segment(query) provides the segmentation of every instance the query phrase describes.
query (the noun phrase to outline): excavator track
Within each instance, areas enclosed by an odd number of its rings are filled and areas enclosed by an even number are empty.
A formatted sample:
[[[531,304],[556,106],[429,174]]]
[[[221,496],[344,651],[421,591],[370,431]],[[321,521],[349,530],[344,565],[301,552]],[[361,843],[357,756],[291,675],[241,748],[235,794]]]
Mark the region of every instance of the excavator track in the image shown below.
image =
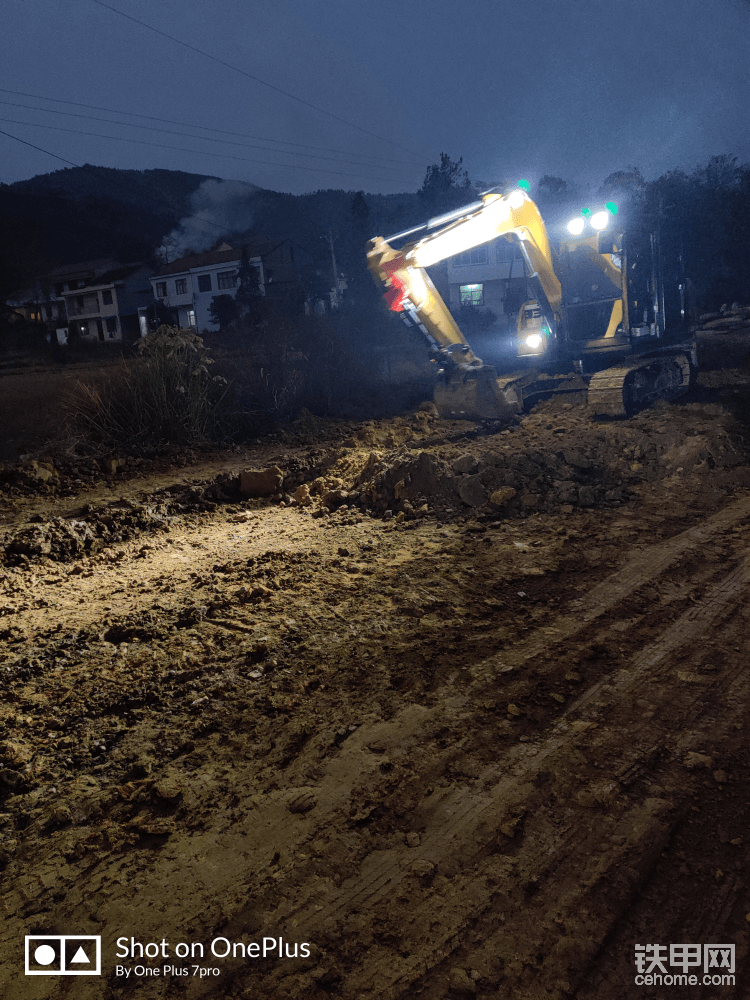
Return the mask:
[[[656,356],[607,369],[594,375],[588,385],[587,404],[597,415],[625,417],[657,400],[674,398],[688,390],[691,379],[692,367],[690,354]]]

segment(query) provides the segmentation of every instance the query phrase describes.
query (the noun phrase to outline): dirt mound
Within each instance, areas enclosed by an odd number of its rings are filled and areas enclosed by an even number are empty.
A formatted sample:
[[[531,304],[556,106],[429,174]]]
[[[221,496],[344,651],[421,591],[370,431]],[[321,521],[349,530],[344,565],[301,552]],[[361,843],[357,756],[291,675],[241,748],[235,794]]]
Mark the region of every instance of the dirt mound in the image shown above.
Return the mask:
[[[741,430],[729,413],[720,406],[700,404],[680,406],[660,405],[630,421],[602,422],[591,417],[585,408],[553,401],[539,405],[515,427],[492,433],[467,422],[453,422],[452,434],[430,441],[431,421],[419,413],[415,418],[424,428],[420,437],[406,421],[388,422],[390,439],[395,442],[397,431],[403,442],[396,450],[372,449],[363,461],[361,452],[346,452],[303,495],[305,502],[317,501],[330,509],[355,505],[384,515],[402,513],[408,520],[426,504],[445,513],[467,513],[518,517],[534,513],[569,513],[574,509],[620,504],[642,484],[662,482],[676,476],[718,474],[745,461],[747,450]],[[370,427],[369,440],[383,439],[383,428]],[[289,482],[298,485],[299,476]]]

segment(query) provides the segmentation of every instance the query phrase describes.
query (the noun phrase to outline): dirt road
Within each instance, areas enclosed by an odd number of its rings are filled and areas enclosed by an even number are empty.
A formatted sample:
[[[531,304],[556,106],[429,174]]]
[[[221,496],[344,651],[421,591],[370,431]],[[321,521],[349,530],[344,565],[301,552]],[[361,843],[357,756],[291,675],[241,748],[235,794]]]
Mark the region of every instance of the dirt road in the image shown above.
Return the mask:
[[[24,514],[5,532],[1,580],[0,834],[2,838],[2,995],[14,998],[453,998],[508,998],[741,997],[748,994],[749,700],[750,483],[744,376],[715,368],[692,401],[660,406],[627,422],[597,422],[571,403],[544,403],[512,429],[439,422],[429,413],[349,428],[319,447],[279,441],[216,469],[185,468],[150,479],[91,485],[47,478],[51,492],[18,489],[5,503]],[[666,964],[667,974],[697,974],[693,987],[637,986],[636,945],[673,943],[733,943],[735,985],[703,985],[704,966]],[[102,977],[24,976],[24,936],[101,935]],[[285,477],[282,499],[241,499],[233,476],[245,465],[278,465]],[[715,948],[713,976],[725,959]]]

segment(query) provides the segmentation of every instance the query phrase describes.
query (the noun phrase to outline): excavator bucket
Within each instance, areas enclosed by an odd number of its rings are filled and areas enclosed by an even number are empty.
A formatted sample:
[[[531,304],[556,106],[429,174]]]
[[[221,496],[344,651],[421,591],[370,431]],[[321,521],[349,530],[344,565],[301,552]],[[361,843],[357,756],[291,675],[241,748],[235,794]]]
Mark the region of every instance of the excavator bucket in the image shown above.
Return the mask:
[[[488,365],[486,370],[466,373],[457,373],[446,382],[441,382],[435,387],[433,400],[440,416],[446,419],[489,420],[497,420],[511,422],[521,409],[520,402],[512,392],[508,397],[503,391],[492,369]]]

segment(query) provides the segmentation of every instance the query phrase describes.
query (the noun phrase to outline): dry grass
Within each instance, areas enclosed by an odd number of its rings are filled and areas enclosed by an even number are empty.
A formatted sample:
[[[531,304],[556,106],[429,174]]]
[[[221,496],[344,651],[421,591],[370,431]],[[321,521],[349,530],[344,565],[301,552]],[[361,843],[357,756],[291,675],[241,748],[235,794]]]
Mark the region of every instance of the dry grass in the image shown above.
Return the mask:
[[[208,368],[212,363],[200,337],[193,332],[163,326],[137,344],[138,356],[121,364],[104,383],[96,384],[80,381],[67,406],[71,427],[101,444],[126,448],[146,444],[170,443],[192,445],[215,437],[218,429],[217,410],[225,393],[226,379],[212,375]]]

